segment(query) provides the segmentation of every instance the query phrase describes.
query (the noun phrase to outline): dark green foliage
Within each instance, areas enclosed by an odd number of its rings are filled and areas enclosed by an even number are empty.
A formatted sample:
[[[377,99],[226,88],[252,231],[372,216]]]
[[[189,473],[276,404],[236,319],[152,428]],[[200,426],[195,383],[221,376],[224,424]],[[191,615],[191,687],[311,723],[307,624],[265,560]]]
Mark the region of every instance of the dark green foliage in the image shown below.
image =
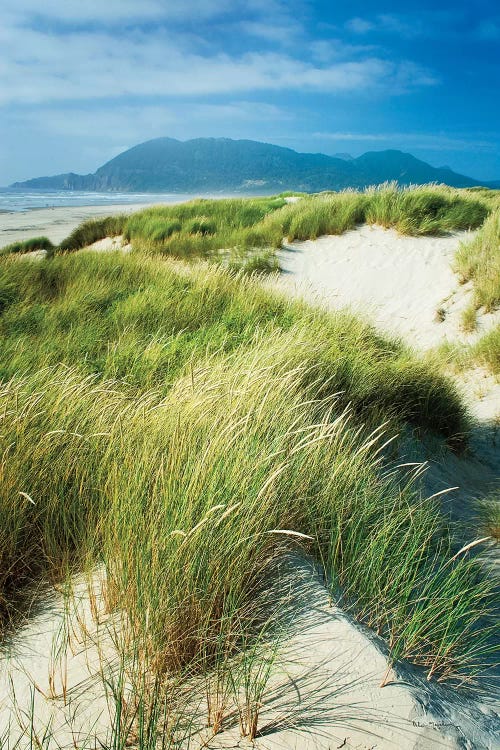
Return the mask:
[[[100,372],[105,377],[124,379],[138,387],[158,387],[166,391],[188,361],[216,352],[229,352],[250,341],[260,330],[271,336],[294,325],[305,326],[312,341],[326,332],[331,343],[322,365],[326,380],[331,377],[333,390],[341,390],[360,413],[365,410],[390,412],[417,425],[435,429],[451,440],[459,440],[468,426],[461,403],[452,383],[418,361],[399,343],[386,339],[353,318],[313,312],[221,271],[201,269],[189,278],[154,259],[112,253],[104,255],[87,252],[70,258],[58,257],[47,263],[17,263],[0,266],[0,289],[5,289],[8,303],[0,319],[0,376],[5,379],[20,371],[34,371],[46,364],[77,363],[84,373]],[[257,272],[272,270],[273,255],[243,255],[239,269]]]
[[[343,159],[322,154],[298,153],[289,148],[248,140],[233,140],[225,138],[201,138],[184,142],[169,138],[158,138],[138,145],[118,155],[102,166],[94,174],[83,176],[70,173],[53,177],[37,178],[15,186],[22,187],[87,190],[124,190],[132,192],[199,192],[232,190],[250,193],[288,191],[284,194],[362,188],[394,180],[403,185],[419,185],[429,183],[442,183],[456,187],[478,186],[477,181],[448,169],[435,168],[407,153],[394,150],[367,153],[355,159]]]
[[[193,234],[212,235],[216,233],[216,223],[208,218],[203,216],[201,216],[186,222],[185,229],[188,234]]]
[[[162,242],[166,240],[174,234],[180,232],[182,226],[180,222],[176,220],[171,220],[162,222],[155,227],[151,232],[149,238],[153,241],[161,244]]]
[[[2,313],[12,305],[19,300],[19,291],[18,287],[10,282],[8,278],[2,276],[0,283],[0,314]]]

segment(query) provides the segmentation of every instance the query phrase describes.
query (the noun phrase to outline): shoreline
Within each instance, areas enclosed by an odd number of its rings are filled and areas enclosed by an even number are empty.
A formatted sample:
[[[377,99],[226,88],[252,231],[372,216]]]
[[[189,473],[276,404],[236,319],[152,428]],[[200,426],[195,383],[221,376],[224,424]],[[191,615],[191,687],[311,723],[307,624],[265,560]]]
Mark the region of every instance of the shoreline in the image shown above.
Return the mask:
[[[38,236],[47,236],[54,244],[58,244],[66,237],[82,222],[89,219],[122,213],[131,213],[155,205],[173,205],[184,202],[187,198],[183,196],[176,201],[162,203],[157,201],[146,203],[123,204],[123,203],[100,205],[31,208],[24,211],[15,211],[2,213],[0,220],[0,248],[15,242]]]
[[[127,203],[120,202],[119,198],[124,194],[117,195],[117,202],[113,203],[60,206],[27,207],[20,210],[10,211],[6,209],[0,209],[0,249],[14,242],[21,241],[38,236],[47,236],[54,244],[58,244],[74,230],[82,222],[89,219],[114,215],[121,213],[130,213],[153,206],[172,206],[198,199],[211,199],[215,200],[229,198],[258,197],[249,194],[237,193],[205,194],[194,194],[181,193],[177,194],[165,194],[162,201],[161,194],[151,194],[150,199],[144,194],[137,194],[138,198],[144,196],[145,200]]]

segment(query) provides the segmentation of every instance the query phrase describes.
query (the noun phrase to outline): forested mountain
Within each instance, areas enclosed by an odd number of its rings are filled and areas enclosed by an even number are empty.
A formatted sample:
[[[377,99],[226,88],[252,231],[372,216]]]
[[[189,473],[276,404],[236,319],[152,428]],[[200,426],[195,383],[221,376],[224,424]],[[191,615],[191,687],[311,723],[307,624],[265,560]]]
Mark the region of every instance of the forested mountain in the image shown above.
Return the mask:
[[[94,174],[82,175],[70,173],[14,183],[13,187],[18,188],[145,192],[183,192],[234,191],[265,192],[291,190],[315,192],[325,190],[336,190],[349,187],[360,188],[394,179],[403,185],[437,182],[456,187],[471,187],[481,185],[479,181],[459,174],[446,167],[436,168],[407,153],[395,150],[366,153],[357,158],[334,157],[319,153],[300,153],[288,148],[249,140],[235,140],[224,138],[201,138],[182,142],[171,138],[158,138],[140,144],[120,154],[99,168]]]

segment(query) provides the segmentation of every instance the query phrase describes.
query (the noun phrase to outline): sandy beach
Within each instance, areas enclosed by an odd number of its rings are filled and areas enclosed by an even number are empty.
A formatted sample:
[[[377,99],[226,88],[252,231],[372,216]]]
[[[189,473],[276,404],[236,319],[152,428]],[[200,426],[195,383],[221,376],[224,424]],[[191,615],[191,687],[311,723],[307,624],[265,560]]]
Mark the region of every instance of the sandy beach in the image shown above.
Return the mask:
[[[0,247],[19,241],[38,236],[47,236],[54,244],[58,244],[76,228],[81,222],[93,218],[122,213],[128,214],[154,204],[141,204],[122,204],[99,206],[59,207],[35,209],[23,212],[8,212],[0,214]]]

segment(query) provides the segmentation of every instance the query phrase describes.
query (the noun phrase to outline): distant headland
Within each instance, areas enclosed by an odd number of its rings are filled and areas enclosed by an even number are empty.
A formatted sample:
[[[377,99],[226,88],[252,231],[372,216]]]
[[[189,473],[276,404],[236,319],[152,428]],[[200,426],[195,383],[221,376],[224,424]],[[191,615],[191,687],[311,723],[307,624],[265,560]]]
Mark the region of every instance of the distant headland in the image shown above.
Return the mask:
[[[485,183],[457,173],[447,167],[434,167],[408,153],[396,150],[368,152],[356,158],[345,155],[330,156],[320,153],[300,153],[288,148],[250,140],[234,140],[226,138],[201,138],[185,141],[165,137],[153,139],[126,150],[103,165],[94,174],[82,175],[71,173],[36,178],[14,183],[11,187],[28,189],[145,192],[180,192],[234,190],[258,193],[286,190],[311,192],[365,187],[393,180],[402,185],[436,182],[455,187],[500,187],[500,181]]]

